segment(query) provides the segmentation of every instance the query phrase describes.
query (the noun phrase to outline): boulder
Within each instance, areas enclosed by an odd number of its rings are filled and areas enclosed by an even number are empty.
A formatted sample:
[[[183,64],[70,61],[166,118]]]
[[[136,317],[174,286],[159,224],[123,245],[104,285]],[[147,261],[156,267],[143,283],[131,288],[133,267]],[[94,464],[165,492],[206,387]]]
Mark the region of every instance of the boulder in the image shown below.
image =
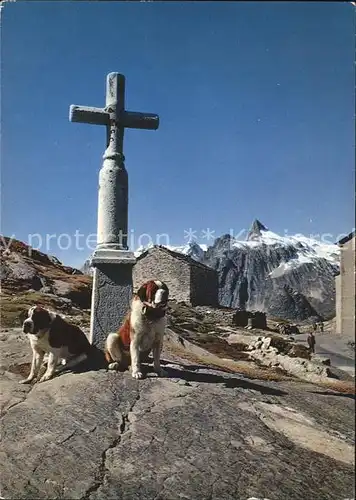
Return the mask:
[[[287,353],[289,357],[296,357],[310,360],[310,353],[308,347],[304,345],[299,343],[296,343],[291,346]]]
[[[232,333],[227,336],[225,340],[230,344],[232,345],[237,344],[244,344],[246,345],[246,349],[254,342],[261,340],[262,337],[254,335],[244,334],[246,335],[236,333]]]
[[[55,279],[51,286],[54,294],[60,297],[70,299],[75,305],[85,309],[90,308],[91,304],[91,288],[88,284],[77,281],[71,282]]]
[[[287,355],[279,354],[278,354],[275,349],[269,351],[265,350],[254,350],[250,352],[250,357],[264,366],[269,367],[279,366],[283,370],[288,373],[301,379],[313,382],[326,378],[331,377],[332,373],[327,366],[301,358],[294,358]]]
[[[313,355],[311,356],[311,360],[312,362],[328,366],[331,366],[331,362],[330,358],[327,357],[319,354],[315,355]]]

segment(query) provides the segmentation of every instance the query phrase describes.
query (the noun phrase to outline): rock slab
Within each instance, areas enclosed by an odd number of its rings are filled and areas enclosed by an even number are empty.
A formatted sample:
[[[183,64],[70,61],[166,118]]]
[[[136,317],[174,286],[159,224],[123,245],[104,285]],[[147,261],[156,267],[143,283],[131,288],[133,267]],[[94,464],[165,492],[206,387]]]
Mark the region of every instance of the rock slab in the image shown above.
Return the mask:
[[[102,370],[62,374],[47,382],[22,387],[18,382],[25,374],[31,357],[26,339],[18,332],[11,331],[0,335],[1,352],[2,436],[0,457],[2,497],[8,499],[79,499],[172,500],[181,499],[208,500],[262,498],[277,500],[354,498],[354,401],[348,395],[325,391],[310,384],[259,382],[191,363],[177,356],[163,355],[167,378],[157,378],[151,370],[151,364],[146,367],[146,379],[139,381],[132,379],[129,373],[115,373]]]

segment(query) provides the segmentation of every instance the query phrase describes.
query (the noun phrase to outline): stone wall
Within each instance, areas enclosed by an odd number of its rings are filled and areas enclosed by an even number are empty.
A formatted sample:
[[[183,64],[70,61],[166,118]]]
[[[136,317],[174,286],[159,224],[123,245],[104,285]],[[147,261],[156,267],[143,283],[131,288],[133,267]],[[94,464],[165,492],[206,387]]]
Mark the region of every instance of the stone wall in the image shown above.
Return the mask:
[[[252,327],[262,329],[267,329],[267,320],[266,313],[258,311],[254,311],[256,312],[249,312],[249,315]]]
[[[349,335],[355,336],[355,265],[356,261],[355,254],[355,243],[356,237],[354,236],[341,247],[341,265],[340,269],[341,285],[341,333]]]
[[[342,329],[342,302],[341,297],[342,299],[341,288],[341,275],[337,275],[335,279],[336,302],[335,304],[336,312],[336,333],[341,333]]]
[[[235,313],[235,325],[238,326],[244,327],[248,325],[248,321],[251,316],[249,312],[244,310],[236,310]]]
[[[243,327],[247,326],[251,326],[252,328],[267,329],[267,324],[266,313],[257,311],[251,311],[237,310],[235,318],[235,325]]]
[[[216,323],[222,325],[233,326],[237,325],[237,315],[238,311],[235,309],[227,308],[223,307],[219,308],[214,308],[206,306],[198,306],[194,308],[196,311],[204,316],[204,320],[212,323]]]
[[[153,279],[161,280],[167,284],[170,292],[170,298],[178,301],[183,301],[190,304],[190,267],[188,263],[177,259],[168,253],[157,248],[150,249],[137,259],[133,269],[133,284],[135,292],[145,281]]]
[[[216,271],[206,266],[198,265],[191,265],[191,305],[203,305],[218,306],[218,275]]]

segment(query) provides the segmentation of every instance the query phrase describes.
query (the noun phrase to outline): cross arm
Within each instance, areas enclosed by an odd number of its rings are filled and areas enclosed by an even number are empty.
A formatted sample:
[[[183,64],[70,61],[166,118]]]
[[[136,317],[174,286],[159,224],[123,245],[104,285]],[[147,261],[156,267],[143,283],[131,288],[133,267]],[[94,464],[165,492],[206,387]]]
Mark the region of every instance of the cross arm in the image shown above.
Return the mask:
[[[107,125],[109,124],[110,116],[108,112],[101,108],[80,106],[74,105],[70,106],[69,120],[72,122],[78,122],[92,124]]]
[[[124,111],[122,117],[120,121],[125,128],[131,128],[151,130],[157,130],[159,126],[159,117],[157,114],[136,112]]]

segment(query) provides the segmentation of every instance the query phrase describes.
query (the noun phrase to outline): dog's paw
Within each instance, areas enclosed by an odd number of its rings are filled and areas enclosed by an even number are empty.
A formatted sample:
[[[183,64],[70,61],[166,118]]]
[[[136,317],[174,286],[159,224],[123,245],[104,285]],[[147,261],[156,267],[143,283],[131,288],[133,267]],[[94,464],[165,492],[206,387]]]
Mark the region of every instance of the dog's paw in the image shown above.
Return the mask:
[[[168,372],[165,370],[161,368],[158,370],[156,370],[157,376],[160,377],[166,377],[168,376]]]
[[[138,371],[133,371],[132,373],[132,377],[136,379],[142,379],[143,377],[143,376],[142,372]]]
[[[120,366],[121,365],[117,362],[113,362],[108,365],[108,369],[111,370],[119,370]]]
[[[28,378],[24,379],[18,382],[21,384],[29,384],[35,379],[33,378]]]
[[[46,373],[40,378],[39,383],[50,380],[53,376],[52,374],[48,374]]]

